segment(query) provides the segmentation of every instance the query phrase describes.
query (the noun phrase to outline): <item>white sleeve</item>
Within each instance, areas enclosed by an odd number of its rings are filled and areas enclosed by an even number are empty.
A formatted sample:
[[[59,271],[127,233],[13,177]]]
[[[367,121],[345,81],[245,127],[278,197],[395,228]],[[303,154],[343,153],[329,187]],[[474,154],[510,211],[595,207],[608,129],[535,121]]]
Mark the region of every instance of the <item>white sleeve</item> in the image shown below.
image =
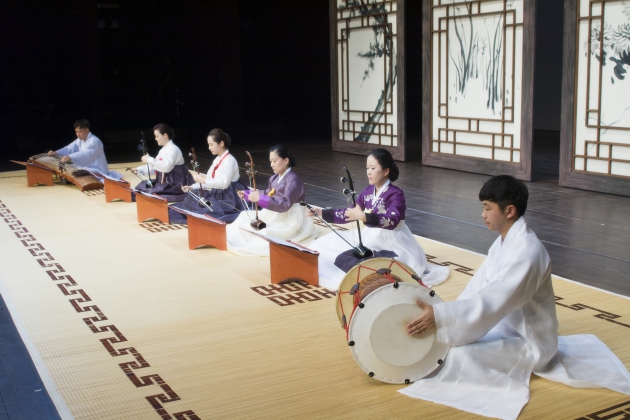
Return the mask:
[[[510,255],[504,256],[496,273],[491,279],[474,292],[463,293],[457,300],[436,305],[434,309],[438,341],[452,345],[463,345],[477,341],[484,336],[507,315],[525,305],[538,290],[539,281],[543,276],[535,255],[527,252],[511,252]],[[475,276],[485,274],[479,271]],[[483,277],[477,280],[483,281]]]
[[[78,151],[79,149],[77,141],[82,141],[78,139],[76,139],[76,140],[66,146],[62,148],[57,150],[56,153],[61,156],[65,156],[69,155]]]
[[[151,164],[152,168],[157,171],[165,173],[172,171],[178,160],[178,156],[181,155],[181,151],[175,146],[166,150],[163,147],[155,158],[149,157],[147,161]]]
[[[215,173],[214,178],[212,177],[213,167],[210,168],[207,175],[205,184],[202,185],[204,189],[214,188],[217,189],[225,189],[229,187],[232,181],[239,170],[236,160],[231,155],[220,164]]]
[[[148,177],[150,171],[150,176],[155,176],[156,172],[152,166],[153,165],[147,164],[142,164],[136,168],[137,172],[146,177]]]

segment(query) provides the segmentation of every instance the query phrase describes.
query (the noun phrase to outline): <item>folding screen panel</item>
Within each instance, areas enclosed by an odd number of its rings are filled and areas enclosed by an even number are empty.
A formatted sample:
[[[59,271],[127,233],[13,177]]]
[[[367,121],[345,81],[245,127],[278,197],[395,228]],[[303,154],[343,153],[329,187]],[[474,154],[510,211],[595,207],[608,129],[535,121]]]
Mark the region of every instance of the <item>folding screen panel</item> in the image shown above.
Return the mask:
[[[377,0],[330,0],[332,111],[332,150],[363,154],[377,147],[387,148],[397,160],[405,160],[404,102],[403,79],[404,75],[402,35],[404,0],[381,1]]]
[[[509,174],[528,181],[531,177],[532,119],[534,52],[534,24],[535,0],[423,0],[423,158],[423,164],[488,174]]]
[[[630,80],[628,70],[630,66],[630,2],[621,0],[565,0],[564,63],[560,185],[620,194],[630,195]]]

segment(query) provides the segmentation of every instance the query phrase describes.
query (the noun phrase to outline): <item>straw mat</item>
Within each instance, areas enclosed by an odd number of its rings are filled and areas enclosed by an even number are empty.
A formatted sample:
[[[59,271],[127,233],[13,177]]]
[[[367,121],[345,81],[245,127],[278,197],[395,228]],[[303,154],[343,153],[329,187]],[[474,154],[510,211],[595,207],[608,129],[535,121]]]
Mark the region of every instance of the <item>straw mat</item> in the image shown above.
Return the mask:
[[[285,286],[269,285],[269,259],[240,257],[210,247],[188,251],[187,229],[158,223],[137,224],[135,205],[121,202],[106,203],[101,190],[82,193],[71,185],[27,188],[24,171],[0,174],[0,290],[57,407],[64,418],[91,419],[156,419],[409,418],[464,419],[477,417],[455,409],[406,397],[397,392],[402,386],[382,384],[366,376],[354,362],[336,316],[333,293],[325,289],[293,283]],[[628,299],[555,278],[560,334],[595,333],[630,368],[630,307]],[[531,399],[519,418],[629,418],[630,398],[605,389],[574,389],[533,376],[531,383]],[[451,265],[451,278],[435,289],[443,300],[455,300],[484,256],[422,238],[417,238],[433,262]]]

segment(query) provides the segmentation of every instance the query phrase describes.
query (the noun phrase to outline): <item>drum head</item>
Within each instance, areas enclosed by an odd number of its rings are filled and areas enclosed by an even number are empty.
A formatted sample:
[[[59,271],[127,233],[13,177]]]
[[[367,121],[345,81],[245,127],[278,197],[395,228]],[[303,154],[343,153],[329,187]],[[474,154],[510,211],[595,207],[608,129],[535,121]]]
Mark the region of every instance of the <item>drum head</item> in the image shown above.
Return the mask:
[[[421,315],[422,309],[414,302],[418,300],[433,305],[443,302],[438,296],[425,287],[415,283],[401,282],[383,286],[373,291],[362,300],[363,307],[358,307],[350,320],[348,336],[351,351],[356,362],[368,375],[383,382],[398,384],[414,382],[428,375],[441,365],[450,350],[450,346],[437,341],[435,328],[418,336],[409,336],[406,331],[406,324]]]
[[[343,328],[347,328],[345,324],[349,322],[353,309],[354,297],[350,292],[355,285],[359,282],[380,269],[387,269],[391,270],[391,274],[397,281],[418,284],[411,276],[416,275],[415,271],[405,264],[390,258],[374,258],[358,264],[349,271],[347,273],[337,290],[336,307],[338,318]]]

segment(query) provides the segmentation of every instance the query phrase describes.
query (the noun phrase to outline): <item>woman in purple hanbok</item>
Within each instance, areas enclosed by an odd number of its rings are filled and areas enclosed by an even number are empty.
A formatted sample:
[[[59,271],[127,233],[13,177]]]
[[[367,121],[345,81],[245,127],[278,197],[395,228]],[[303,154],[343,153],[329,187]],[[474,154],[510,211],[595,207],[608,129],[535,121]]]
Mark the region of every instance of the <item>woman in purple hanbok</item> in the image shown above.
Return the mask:
[[[228,148],[231,144],[231,139],[229,135],[216,127],[208,135],[207,139],[210,152],[216,156],[206,175],[200,174],[193,174],[195,184],[183,186],[183,191],[190,191],[198,196],[202,196],[208,202],[212,212],[191,195],[187,195],[183,201],[172,205],[169,209],[169,218],[171,223],[180,224],[187,224],[187,216],[175,210],[177,208],[201,214],[206,214],[229,223],[233,222],[244,208],[237,192],[246,188],[239,180],[239,169],[237,161],[230,153]]]
[[[360,193],[356,201],[357,207],[337,209],[314,209],[325,221],[341,224],[358,220],[364,222],[365,226],[361,231],[362,239],[365,246],[374,251],[392,251],[397,255],[395,259],[407,264],[421,277],[423,282],[428,285],[436,285],[447,279],[450,273],[448,268],[428,263],[423,250],[405,223],[405,197],[403,191],[391,183],[398,178],[399,171],[390,153],[384,149],[374,149],[367,159],[367,176],[370,185]],[[319,285],[335,291],[347,273],[335,265],[338,256],[349,248],[347,243],[332,232],[311,243],[308,247],[319,251]],[[351,243],[358,244],[356,229],[340,233]]]
[[[162,147],[155,158],[148,155],[143,155],[142,160],[145,164],[131,170],[134,174],[138,174],[145,178],[155,178],[151,181],[153,185],[151,188],[145,181],[140,182],[134,189],[158,195],[166,199],[170,202],[176,202],[184,200],[188,195],[180,187],[192,184],[194,181],[189,171],[186,166],[181,151],[172,141],[173,131],[167,124],[158,124],[153,128],[156,141]]]
[[[243,198],[250,203],[257,203],[261,210],[258,215],[259,219],[266,223],[266,228],[255,232],[264,235],[281,239],[289,239],[294,242],[307,243],[315,238],[318,232],[311,218],[306,216],[306,208],[298,204],[305,199],[305,191],[303,182],[300,178],[292,169],[295,165],[295,156],[283,145],[276,145],[270,149],[270,163],[274,174],[269,180],[269,184],[267,190],[246,190],[240,192]],[[251,210],[242,212],[235,222],[227,226],[227,235],[228,251],[243,256],[269,256],[269,242],[248,232],[253,230],[249,223],[255,216],[255,211]]]

